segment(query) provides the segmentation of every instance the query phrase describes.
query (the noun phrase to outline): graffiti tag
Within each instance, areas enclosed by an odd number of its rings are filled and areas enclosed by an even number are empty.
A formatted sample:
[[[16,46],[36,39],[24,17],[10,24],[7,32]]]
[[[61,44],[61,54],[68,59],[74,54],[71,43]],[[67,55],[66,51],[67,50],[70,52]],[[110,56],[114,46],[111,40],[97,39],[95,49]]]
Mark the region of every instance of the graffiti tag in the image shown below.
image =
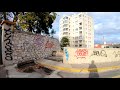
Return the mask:
[[[5,49],[6,47],[5,55],[5,59],[9,61],[13,60],[12,59],[12,44],[10,39],[11,37],[11,30],[10,29],[6,30],[7,29],[4,30],[5,32],[4,38],[5,37],[7,38],[3,41],[6,42]]]
[[[120,51],[116,52],[115,50],[113,53],[115,55],[115,59],[117,57],[120,57]]]
[[[80,58],[85,58],[88,54],[88,50],[86,49],[77,49],[75,52],[75,57],[77,57],[77,59]]]
[[[34,43],[37,45],[42,46],[44,42],[43,37],[39,35],[36,35],[34,38]]]
[[[68,49],[64,49],[64,50],[66,57],[67,62],[68,61],[69,55],[68,51],[66,50]]]
[[[46,41],[48,42],[45,44],[45,48],[52,48],[54,44],[53,43],[53,42]]]
[[[106,51],[104,50],[100,50],[102,51],[93,51],[93,54],[90,56],[98,56],[107,57]]]

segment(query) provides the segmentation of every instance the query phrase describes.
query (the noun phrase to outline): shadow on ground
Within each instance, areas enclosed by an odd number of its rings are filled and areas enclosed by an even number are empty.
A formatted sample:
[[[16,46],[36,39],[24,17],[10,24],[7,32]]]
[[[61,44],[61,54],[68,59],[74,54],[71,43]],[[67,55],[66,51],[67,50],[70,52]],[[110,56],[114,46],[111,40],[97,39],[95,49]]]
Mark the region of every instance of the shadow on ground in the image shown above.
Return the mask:
[[[97,67],[94,62],[93,60],[91,63],[92,64],[90,64],[88,69],[89,73],[89,78],[99,78],[99,76],[98,72]]]

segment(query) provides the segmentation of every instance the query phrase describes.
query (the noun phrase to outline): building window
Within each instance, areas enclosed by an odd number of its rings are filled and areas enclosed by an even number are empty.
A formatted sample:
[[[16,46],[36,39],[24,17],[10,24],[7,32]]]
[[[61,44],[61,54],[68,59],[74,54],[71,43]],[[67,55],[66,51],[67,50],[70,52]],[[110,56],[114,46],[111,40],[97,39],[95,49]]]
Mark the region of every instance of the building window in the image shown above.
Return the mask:
[[[79,29],[82,29],[82,27],[79,27]]]
[[[69,32],[64,32],[63,35],[67,35],[68,33]]]
[[[78,31],[78,28],[76,28],[76,31]]]
[[[82,43],[82,40],[79,40],[80,43]]]
[[[82,39],[82,36],[79,36],[79,39]]]
[[[82,21],[81,23],[78,24],[81,25],[82,25]]]
[[[79,44],[79,48],[80,47],[83,45]]]
[[[75,41],[75,43],[78,43],[78,41]]]
[[[68,31],[68,28],[64,28],[63,31]]]
[[[63,23],[68,23],[68,20],[64,20]]]
[[[63,19],[68,19],[68,17],[64,17]]]
[[[82,34],[82,31],[79,31],[79,34]]]
[[[75,47],[78,47],[78,45],[75,45]]]
[[[68,25],[69,24],[64,24],[63,27],[67,27]]]
[[[75,39],[78,39],[78,37],[75,37]]]

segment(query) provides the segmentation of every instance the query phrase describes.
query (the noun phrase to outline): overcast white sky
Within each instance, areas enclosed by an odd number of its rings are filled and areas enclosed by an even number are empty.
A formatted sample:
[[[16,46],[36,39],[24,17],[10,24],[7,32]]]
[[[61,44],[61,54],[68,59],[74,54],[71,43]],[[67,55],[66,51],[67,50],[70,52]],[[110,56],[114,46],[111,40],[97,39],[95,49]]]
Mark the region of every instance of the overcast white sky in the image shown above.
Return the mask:
[[[95,43],[103,43],[102,41],[103,35],[107,43],[120,43],[120,12],[88,12],[88,14],[92,16],[94,20],[94,28],[95,38],[94,36]],[[56,34],[54,35],[57,39],[59,36],[59,20],[64,14],[67,15],[73,14],[76,13],[80,13],[78,12],[57,12],[58,15],[56,19],[53,24],[53,29],[57,30],[56,31]]]

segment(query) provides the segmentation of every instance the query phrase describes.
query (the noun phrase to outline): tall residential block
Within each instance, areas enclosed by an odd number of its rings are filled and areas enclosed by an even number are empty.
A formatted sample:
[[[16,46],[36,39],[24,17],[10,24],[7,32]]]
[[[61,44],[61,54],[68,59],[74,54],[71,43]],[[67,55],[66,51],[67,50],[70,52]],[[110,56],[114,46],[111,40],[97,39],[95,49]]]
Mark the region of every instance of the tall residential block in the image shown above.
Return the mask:
[[[70,43],[70,47],[79,47],[90,48],[94,48],[94,27],[93,18],[86,13],[88,12],[79,12],[81,13],[70,15],[64,15],[60,20],[59,25],[59,29],[60,31],[59,40],[63,39],[61,38],[63,37],[67,37],[69,39]]]

